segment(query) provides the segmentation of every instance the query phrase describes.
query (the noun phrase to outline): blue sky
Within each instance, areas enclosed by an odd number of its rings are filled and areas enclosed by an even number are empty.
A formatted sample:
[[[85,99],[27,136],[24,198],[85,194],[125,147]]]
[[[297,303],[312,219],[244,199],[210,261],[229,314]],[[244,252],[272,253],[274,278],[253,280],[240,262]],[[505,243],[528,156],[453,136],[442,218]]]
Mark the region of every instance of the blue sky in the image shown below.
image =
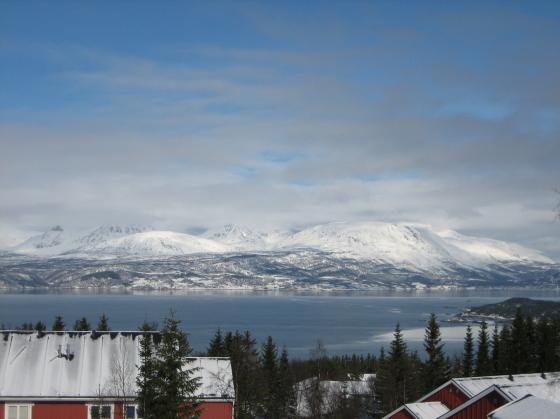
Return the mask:
[[[560,187],[560,45],[560,3],[540,1],[204,2],[7,1],[0,3],[0,230],[5,244],[56,223],[72,228],[92,227],[96,224],[133,222],[186,231],[232,222],[267,227],[295,228],[335,220],[375,220],[415,222],[520,242],[560,256],[559,223],[554,219],[555,187]]]

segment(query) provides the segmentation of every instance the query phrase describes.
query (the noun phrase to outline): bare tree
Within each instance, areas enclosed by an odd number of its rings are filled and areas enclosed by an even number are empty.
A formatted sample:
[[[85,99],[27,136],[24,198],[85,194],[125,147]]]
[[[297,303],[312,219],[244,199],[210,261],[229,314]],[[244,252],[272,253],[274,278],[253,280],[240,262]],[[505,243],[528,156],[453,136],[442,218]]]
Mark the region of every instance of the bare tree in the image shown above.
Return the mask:
[[[122,417],[126,419],[127,407],[134,406],[135,400],[136,383],[135,364],[132,354],[127,349],[125,345],[125,340],[120,340],[118,349],[113,355],[111,362],[111,375],[107,384],[107,393],[122,409]]]

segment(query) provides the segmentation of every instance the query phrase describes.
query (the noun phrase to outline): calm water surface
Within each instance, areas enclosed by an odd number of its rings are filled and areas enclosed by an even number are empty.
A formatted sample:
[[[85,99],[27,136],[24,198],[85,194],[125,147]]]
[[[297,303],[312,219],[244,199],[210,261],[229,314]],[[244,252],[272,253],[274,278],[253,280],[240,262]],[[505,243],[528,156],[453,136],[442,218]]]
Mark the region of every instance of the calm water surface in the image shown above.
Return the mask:
[[[435,312],[442,321],[470,306],[496,302],[516,295],[560,301],[560,290],[463,290],[458,291],[401,292],[390,291],[331,293],[251,292],[234,291],[166,292],[96,292],[87,291],[65,292],[0,292],[0,324],[12,328],[24,322],[45,321],[49,328],[55,315],[62,315],[69,326],[79,317],[86,316],[94,325],[102,312],[109,316],[111,328],[117,330],[135,330],[145,320],[160,322],[172,309],[183,323],[183,327],[190,333],[190,341],[195,350],[204,350],[218,326],[224,330],[251,330],[260,343],[270,334],[280,345],[286,345],[292,356],[306,357],[318,339],[322,340],[331,354],[378,352],[381,346],[386,346],[396,323],[400,322],[410,348],[422,350],[423,328],[430,313]],[[442,328],[448,352],[453,353],[461,350],[464,331],[461,325],[442,322]]]

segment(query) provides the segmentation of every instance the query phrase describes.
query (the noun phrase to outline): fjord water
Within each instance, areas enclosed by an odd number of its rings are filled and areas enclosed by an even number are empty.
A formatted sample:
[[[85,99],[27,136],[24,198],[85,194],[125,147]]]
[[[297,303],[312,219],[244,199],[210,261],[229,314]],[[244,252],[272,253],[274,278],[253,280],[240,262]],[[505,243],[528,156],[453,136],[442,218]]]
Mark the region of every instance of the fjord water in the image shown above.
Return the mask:
[[[447,351],[451,354],[461,351],[464,332],[464,325],[445,322],[452,316],[467,307],[496,302],[512,297],[528,297],[560,301],[560,290],[529,290],[525,289],[493,290],[476,290],[430,291],[389,291],[320,293],[217,291],[175,292],[41,291],[0,293],[0,324],[7,328],[13,328],[25,322],[43,321],[50,327],[55,315],[62,315],[69,329],[78,317],[86,316],[94,326],[102,312],[109,316],[111,328],[115,330],[136,330],[144,320],[160,322],[172,309],[190,335],[190,341],[195,351],[203,351],[217,328],[224,330],[250,330],[260,343],[270,334],[280,346],[285,345],[293,357],[307,357],[319,338],[325,344],[329,354],[377,353],[382,346],[387,347],[396,323],[400,322],[410,348],[422,352],[423,329],[430,312],[435,312],[440,320]]]

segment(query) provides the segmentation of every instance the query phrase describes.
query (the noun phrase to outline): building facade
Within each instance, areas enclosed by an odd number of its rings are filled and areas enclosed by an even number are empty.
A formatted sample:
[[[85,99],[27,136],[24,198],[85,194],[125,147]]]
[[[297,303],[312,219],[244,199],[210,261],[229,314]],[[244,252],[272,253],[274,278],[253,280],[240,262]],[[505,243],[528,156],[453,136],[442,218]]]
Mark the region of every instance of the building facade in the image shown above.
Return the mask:
[[[140,419],[138,408],[135,402],[137,389],[136,380],[138,373],[140,332],[43,332],[1,331],[0,336],[0,419]],[[235,395],[230,361],[226,358],[192,358],[186,368],[193,368],[193,375],[199,378],[200,385],[196,395],[199,402],[202,419],[233,419]]]

